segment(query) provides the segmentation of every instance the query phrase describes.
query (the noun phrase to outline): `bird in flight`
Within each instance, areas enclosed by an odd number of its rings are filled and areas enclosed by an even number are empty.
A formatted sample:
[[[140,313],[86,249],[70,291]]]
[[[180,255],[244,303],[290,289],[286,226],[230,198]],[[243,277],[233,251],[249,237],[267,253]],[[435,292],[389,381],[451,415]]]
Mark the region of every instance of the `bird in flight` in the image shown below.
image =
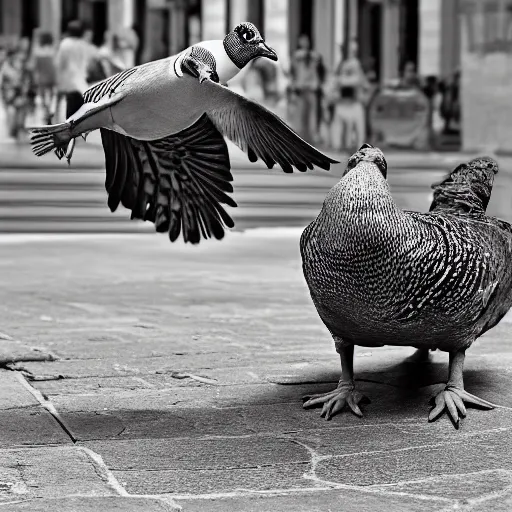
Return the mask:
[[[303,172],[316,166],[326,170],[336,161],[323,154],[301,138],[277,116],[262,106],[232,91],[224,85],[252,60],[261,57],[276,61],[278,56],[266,43],[256,27],[250,23],[241,23],[222,40],[205,41],[191,46],[179,54],[125,70],[95,85],[85,92],[83,106],[63,123],[30,128],[33,153],[40,156],[53,150],[59,158],[71,159],[76,138],[99,128],[105,155],[108,207],[114,212],[120,204],[131,210],[131,219],[143,219],[154,223],[157,232],[167,232],[172,243],[182,234],[184,241],[196,244],[203,238],[223,239],[225,228],[235,226],[222,204],[235,207],[236,203],[228,194],[233,192],[231,168],[225,137],[237,144],[248,156],[251,162],[261,159],[270,169],[277,163],[284,172],[293,172],[293,167]]]

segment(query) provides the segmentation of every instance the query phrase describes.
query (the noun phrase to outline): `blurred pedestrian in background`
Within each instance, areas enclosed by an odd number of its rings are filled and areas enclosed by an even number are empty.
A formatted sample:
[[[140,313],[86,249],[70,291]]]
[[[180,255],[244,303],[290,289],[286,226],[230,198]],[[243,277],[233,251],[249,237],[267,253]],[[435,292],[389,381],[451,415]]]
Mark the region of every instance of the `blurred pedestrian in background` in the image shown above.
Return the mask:
[[[65,97],[66,103],[66,119],[77,111],[83,105],[83,93],[89,88],[88,77],[91,64],[96,61],[101,61],[98,48],[84,38],[85,29],[82,23],[78,19],[68,23],[67,30],[67,34],[60,43],[56,57],[56,69],[58,93],[60,97]]]
[[[18,139],[24,128],[26,116],[29,108],[30,96],[30,91],[32,84],[31,72],[27,65],[28,60],[25,54],[25,50],[18,47],[8,50],[4,61],[0,69],[0,89],[2,98],[6,111],[6,116],[9,134],[12,137]]]
[[[444,121],[444,125],[443,134],[449,134],[455,133],[460,129],[459,125],[461,116],[460,99],[460,70],[456,70],[451,79],[444,87],[442,93],[442,97],[440,109],[440,114]]]
[[[93,42],[93,34],[92,30],[85,30],[84,35],[84,40],[93,47],[92,54],[87,66],[87,74],[86,79],[89,87],[101,81],[110,76],[110,65],[106,56],[102,53],[102,49],[106,45],[106,41],[109,36],[110,32],[105,32],[103,45],[99,48],[96,47]],[[109,54],[110,50],[105,53]]]
[[[117,34],[107,31],[105,34],[103,45],[99,48],[99,55],[101,60],[101,64],[107,76],[111,76],[127,68],[128,66],[125,60],[125,53],[120,43],[120,38]]]
[[[55,57],[56,51],[52,34],[48,32],[41,32],[34,42],[32,52],[34,79],[38,94],[44,114],[45,122],[50,125],[52,119],[52,115],[56,92],[56,80]]]
[[[371,89],[358,56],[358,44],[356,40],[350,40],[346,59],[341,58],[340,62],[335,71],[335,79],[338,95],[338,99],[335,105],[331,127],[331,145],[334,150],[352,149],[360,147],[366,141],[366,119],[365,104]]]
[[[296,130],[303,139],[314,144],[319,138],[318,132],[321,116],[322,85],[325,78],[325,69],[321,55],[312,49],[309,37],[304,34],[299,37],[298,48],[292,57],[291,62],[290,106],[294,109],[295,125]]]
[[[404,88],[421,88],[422,84],[416,70],[415,64],[412,62],[407,62],[404,67],[401,80],[399,85]]]
[[[139,41],[138,28],[135,24],[134,26],[122,29],[118,35],[117,33],[118,40],[119,52],[122,56],[122,60],[127,68],[140,64],[139,55],[139,48],[140,46]]]

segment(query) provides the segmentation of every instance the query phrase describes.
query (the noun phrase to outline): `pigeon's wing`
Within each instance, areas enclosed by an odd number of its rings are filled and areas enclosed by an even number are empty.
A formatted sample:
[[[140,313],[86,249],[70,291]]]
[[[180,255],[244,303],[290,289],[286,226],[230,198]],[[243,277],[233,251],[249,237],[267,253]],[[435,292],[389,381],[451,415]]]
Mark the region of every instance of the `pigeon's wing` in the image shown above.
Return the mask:
[[[323,154],[298,136],[291,128],[276,115],[260,105],[210,80],[206,80],[200,86],[205,89],[211,107],[207,111],[208,116],[213,122],[220,132],[231,140],[247,153],[250,161],[255,162],[259,157],[270,169],[277,163],[286,172],[293,172],[293,166],[302,172],[317,166],[326,170],[330,169],[330,165],[338,162]]]
[[[195,124],[176,134],[155,141],[141,141],[101,128],[101,136],[105,154],[106,170],[106,189],[108,193],[108,207],[114,212],[120,203],[132,212],[131,218],[153,221],[158,232],[168,232],[170,240],[174,242],[182,232],[184,241],[196,244],[203,238],[223,238],[225,227],[233,228],[234,222],[221,204],[237,207],[234,200],[227,194],[233,191],[228,149],[224,139],[207,116],[203,115]]]
[[[84,94],[84,103],[94,103],[106,96],[110,96],[135,73],[141,69],[134,67],[120,72],[96,84],[87,90]]]
[[[483,307],[479,324],[481,330],[477,334],[477,338],[498,324],[508,311],[512,303],[512,293],[511,289],[512,279],[512,271],[509,264],[512,254],[512,225],[505,221],[495,217],[487,217],[486,215],[485,219],[488,224],[497,228],[506,239],[508,243],[502,245],[500,250],[494,251],[493,260],[502,262],[501,270],[497,270],[494,277],[490,279],[488,284],[482,291]],[[493,237],[493,231],[490,231],[488,236]]]
[[[451,171],[441,180],[431,185],[433,192],[433,198],[428,212],[466,213],[470,207],[468,196],[472,195],[469,185],[462,182],[457,182],[454,178],[463,173],[468,166],[465,164],[461,164]]]

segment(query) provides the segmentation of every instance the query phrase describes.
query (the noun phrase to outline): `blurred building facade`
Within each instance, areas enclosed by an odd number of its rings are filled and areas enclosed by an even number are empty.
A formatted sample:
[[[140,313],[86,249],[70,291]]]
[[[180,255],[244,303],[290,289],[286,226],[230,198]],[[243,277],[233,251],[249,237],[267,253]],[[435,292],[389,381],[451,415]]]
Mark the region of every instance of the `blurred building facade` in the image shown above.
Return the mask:
[[[86,22],[93,30],[95,43],[102,44],[105,30],[117,32],[135,26],[140,37],[142,51],[141,60],[147,60],[174,53],[201,39],[220,38],[238,22],[246,20],[254,22],[276,48],[286,69],[290,52],[296,47],[299,34],[309,34],[315,48],[322,54],[328,67],[334,66],[340,55],[340,45],[353,38],[358,39],[361,61],[365,67],[374,67],[377,75],[381,80],[397,78],[405,62],[411,61],[429,74],[444,72],[452,65],[453,57],[444,57],[457,51],[457,46],[453,42],[458,37],[451,28],[456,24],[457,5],[464,0],[15,0],[0,0],[0,30],[3,37],[30,37],[36,27],[50,31],[59,39],[69,21],[77,18]]]
[[[134,62],[143,62],[173,54],[202,39],[220,38],[238,22],[247,20],[255,23],[279,54],[281,68],[286,74],[290,57],[301,34],[309,34],[315,49],[321,53],[327,68],[333,69],[341,57],[341,46],[353,39],[358,41],[362,66],[382,83],[398,78],[406,63],[413,63],[420,75],[448,79],[460,68],[462,75],[461,89],[463,120],[463,144],[468,149],[483,141],[488,145],[495,139],[499,147],[511,145],[512,117],[508,112],[508,96],[512,79],[512,0],[0,0],[0,37],[5,41],[32,36],[35,28],[51,31],[58,40],[70,20],[80,18],[92,28],[95,43],[102,44],[105,30],[121,34],[133,27],[138,36],[139,44],[134,56]],[[495,128],[492,135],[486,124],[475,122],[486,118]]]

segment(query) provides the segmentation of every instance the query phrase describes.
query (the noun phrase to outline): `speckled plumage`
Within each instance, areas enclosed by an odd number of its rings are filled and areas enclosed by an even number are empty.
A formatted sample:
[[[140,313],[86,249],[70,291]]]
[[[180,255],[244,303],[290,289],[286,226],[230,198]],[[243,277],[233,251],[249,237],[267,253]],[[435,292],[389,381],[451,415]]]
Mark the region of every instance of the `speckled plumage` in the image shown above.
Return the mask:
[[[512,304],[512,227],[503,221],[486,216],[485,212],[497,166],[491,159],[475,160],[455,170],[435,188],[433,204],[429,213],[403,211],[395,204],[385,177],[386,165],[382,154],[378,149],[366,146],[349,159],[346,175],[329,191],[318,218],[303,231],[300,243],[304,275],[319,315],[335,339],[337,350],[354,345],[370,346],[395,345],[444,350],[452,353],[465,350],[474,340],[499,322]]]

